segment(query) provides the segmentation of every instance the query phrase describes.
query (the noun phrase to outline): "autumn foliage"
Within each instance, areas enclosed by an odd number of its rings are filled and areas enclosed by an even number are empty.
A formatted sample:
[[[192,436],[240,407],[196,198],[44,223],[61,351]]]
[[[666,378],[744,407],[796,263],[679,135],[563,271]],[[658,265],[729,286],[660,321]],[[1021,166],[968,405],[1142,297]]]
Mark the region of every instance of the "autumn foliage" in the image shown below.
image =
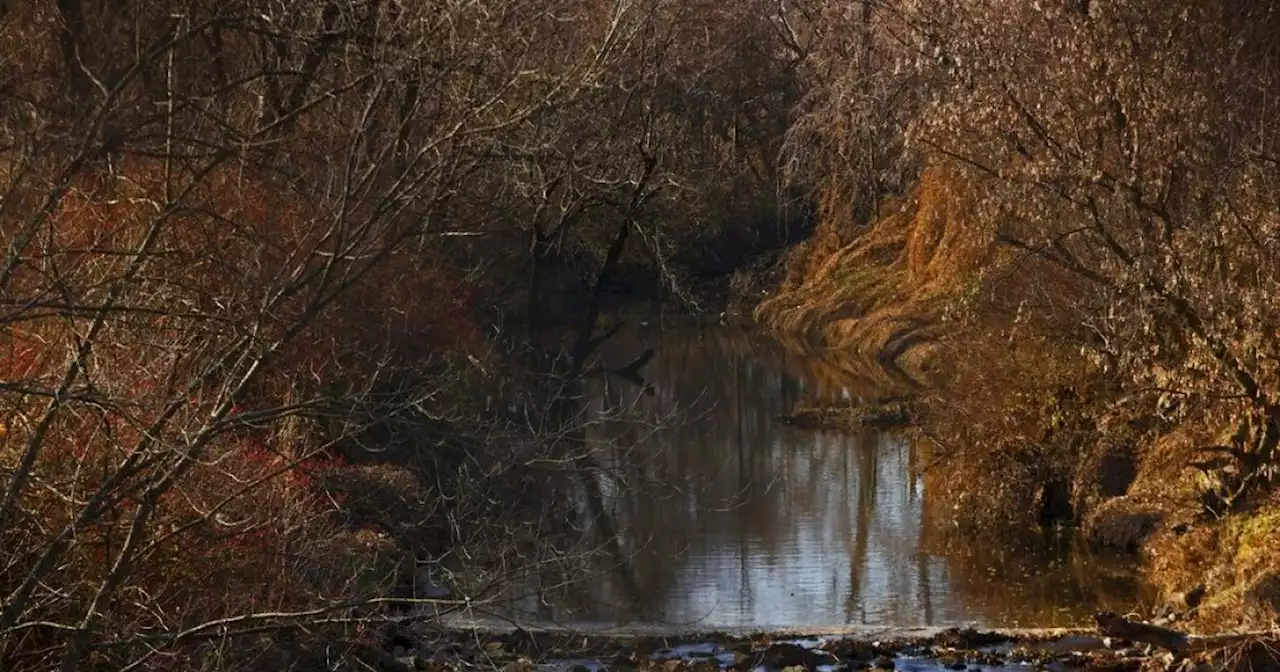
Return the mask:
[[[818,234],[782,291],[761,305],[756,315],[776,328],[800,328],[830,347],[854,346],[939,384],[921,440],[935,453],[928,469],[942,524],[1021,533],[1044,523],[1078,523],[1084,542],[1129,552],[1155,538],[1154,572],[1187,579],[1167,558],[1188,555],[1175,530],[1190,525],[1216,526],[1223,515],[1266,520],[1280,467],[1280,334],[1276,298],[1280,176],[1273,107],[1280,14],[1273,5],[1243,2],[904,2],[812,3],[805,97],[786,149],[794,167],[817,188],[825,204]],[[1210,590],[1238,595],[1227,544]]]
[[[207,664],[230,633],[308,619],[351,618],[350,604],[386,597],[405,571],[405,556],[382,531],[352,527],[342,509],[347,495],[326,486],[348,463],[349,441],[374,423],[386,401],[371,396],[385,376],[461,358],[487,356],[472,317],[472,291],[437,249],[411,245],[423,213],[388,204],[387,198],[407,199],[429,168],[398,158],[399,174],[370,146],[367,155],[347,155],[346,176],[315,159],[342,150],[342,104],[317,105],[311,95],[330,101],[353,85],[312,72],[308,89],[261,116],[240,104],[254,97],[241,77],[256,64],[224,43],[253,39],[236,7],[189,5],[178,17],[134,7],[124,13],[87,3],[33,3],[4,25],[5,59],[25,66],[6,70],[6,95],[30,112],[7,120],[2,234],[5,254],[0,271],[0,523],[1,661],[22,669],[142,666],[168,668]],[[234,656],[247,664],[263,647],[250,644]],[[86,97],[82,106],[67,106],[67,92]]]
[[[25,669],[282,667],[303,655],[284,644],[307,626],[352,636],[390,613],[412,566],[471,544],[507,573],[538,562],[549,542],[527,557],[512,551],[521,516],[555,519],[555,489],[575,480],[574,469],[519,470],[545,451],[564,452],[581,414],[573,391],[590,367],[600,302],[590,291],[582,305],[556,306],[565,285],[599,287],[623,264],[638,267],[667,295],[690,299],[690,264],[715,255],[719,240],[779,240],[785,196],[776,157],[786,133],[806,44],[796,15],[773,3],[578,3],[561,0],[503,0],[423,6],[410,3],[49,0],[5,5],[0,12],[0,544],[0,663]],[[324,665],[352,665],[336,647]],[[553,306],[568,317],[544,321]]]
[[[59,567],[43,583],[58,587],[58,612],[92,603],[143,514],[151,534],[130,555],[129,590],[148,597],[145,601],[119,601],[110,609],[114,638],[136,637],[157,627],[180,632],[222,613],[291,611],[313,606],[317,595],[333,600],[381,596],[397,579],[399,559],[363,542],[341,522],[342,495],[321,488],[329,471],[344,468],[338,436],[310,417],[342,413],[342,408],[308,408],[307,399],[320,395],[339,400],[368,386],[366,377],[382,368],[405,368],[476,347],[468,297],[442,264],[414,274],[423,262],[392,258],[343,302],[335,302],[304,323],[312,304],[288,299],[266,304],[261,289],[280,286],[281,272],[307,272],[311,264],[298,258],[323,232],[306,206],[287,197],[288,191],[246,171],[225,167],[206,175],[166,214],[163,169],[156,161],[129,160],[112,169],[79,175],[58,200],[44,235],[33,241],[8,279],[6,296],[31,298],[4,324],[2,464],[14,474],[42,430],[26,491],[4,532],[6,593],[17,589],[51,530],[75,529],[74,541],[60,555]],[[207,375],[233,343],[279,340],[292,328],[298,333],[274,354],[278,363],[237,394],[227,394],[225,378]],[[36,650],[60,640],[61,634],[32,627],[6,637],[13,651]],[[164,458],[191,433],[207,437],[198,457],[187,464]],[[70,366],[80,366],[79,381],[63,390],[54,415],[45,391],[58,390]],[[163,489],[154,485],[176,467],[186,472]],[[128,252],[149,247],[142,264]],[[92,331],[94,310],[109,313]],[[262,317],[246,325],[244,315],[260,311]],[[236,586],[213,594],[209,586]]]

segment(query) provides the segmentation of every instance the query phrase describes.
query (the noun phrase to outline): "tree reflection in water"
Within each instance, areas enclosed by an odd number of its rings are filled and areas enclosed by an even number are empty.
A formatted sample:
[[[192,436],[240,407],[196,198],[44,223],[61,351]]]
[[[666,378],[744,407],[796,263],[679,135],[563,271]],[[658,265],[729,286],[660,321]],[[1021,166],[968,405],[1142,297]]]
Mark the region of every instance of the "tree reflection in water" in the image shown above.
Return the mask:
[[[621,335],[605,354],[621,362],[651,344],[659,349],[644,373],[656,392],[650,397],[625,384],[594,382],[592,407],[626,407],[626,420],[597,424],[588,431],[602,458],[630,487],[614,487],[607,478],[601,481],[629,557],[621,568],[598,572],[538,611],[538,618],[565,621],[653,622],[721,627],[770,627],[857,624],[910,626],[963,624],[1056,626],[1083,622],[1098,608],[1129,604],[1137,595],[1124,579],[1103,580],[1106,572],[1080,570],[1082,561],[1023,549],[985,548],[943,536],[927,528],[924,486],[913,474],[914,447],[897,437],[868,431],[854,436],[794,429],[779,419],[799,404],[883,392],[889,379],[850,376],[848,363],[836,367],[790,351],[757,335],[722,327]]]

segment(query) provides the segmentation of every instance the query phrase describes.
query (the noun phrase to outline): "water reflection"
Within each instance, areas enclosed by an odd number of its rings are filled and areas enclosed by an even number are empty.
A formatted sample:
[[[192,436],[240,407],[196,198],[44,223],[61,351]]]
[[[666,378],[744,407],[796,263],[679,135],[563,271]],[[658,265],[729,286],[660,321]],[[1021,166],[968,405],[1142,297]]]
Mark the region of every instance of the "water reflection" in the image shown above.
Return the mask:
[[[612,344],[608,357],[619,365],[647,346],[657,346],[657,354],[644,371],[655,392],[644,396],[633,386],[606,380],[593,383],[591,414],[602,416],[607,409],[625,409],[624,420],[594,424],[587,433],[609,473],[598,481],[620,533],[627,560],[614,570],[601,572],[537,611],[541,619],[684,624],[717,627],[785,627],[854,624],[906,626],[963,624],[1052,626],[1079,623],[1101,605],[1125,604],[1135,597],[1123,580],[1096,586],[1095,574],[1059,557],[1029,554],[1025,549],[982,549],[927,530],[924,485],[913,473],[914,448],[903,440],[872,432],[851,436],[793,429],[778,419],[803,402],[848,398],[882,390],[887,381],[854,380],[814,359],[788,352],[771,342],[746,332],[718,328],[631,335]]]

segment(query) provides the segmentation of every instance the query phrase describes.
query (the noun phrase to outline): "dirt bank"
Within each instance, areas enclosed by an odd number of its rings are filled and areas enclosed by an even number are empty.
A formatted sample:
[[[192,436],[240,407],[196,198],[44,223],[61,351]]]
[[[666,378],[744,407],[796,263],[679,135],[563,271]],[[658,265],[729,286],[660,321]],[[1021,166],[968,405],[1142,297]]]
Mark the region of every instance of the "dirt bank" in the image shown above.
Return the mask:
[[[820,224],[811,240],[790,255],[788,274],[779,291],[758,305],[753,316],[760,323],[782,333],[802,338],[821,347],[858,353],[897,366],[920,380],[932,378],[941,367],[935,345],[941,333],[947,301],[978,277],[982,268],[993,263],[997,252],[990,242],[991,235],[966,217],[965,181],[940,166],[926,170],[911,196],[883,203],[878,217],[870,223],[852,221],[851,208],[836,194],[830,194],[822,204]]]

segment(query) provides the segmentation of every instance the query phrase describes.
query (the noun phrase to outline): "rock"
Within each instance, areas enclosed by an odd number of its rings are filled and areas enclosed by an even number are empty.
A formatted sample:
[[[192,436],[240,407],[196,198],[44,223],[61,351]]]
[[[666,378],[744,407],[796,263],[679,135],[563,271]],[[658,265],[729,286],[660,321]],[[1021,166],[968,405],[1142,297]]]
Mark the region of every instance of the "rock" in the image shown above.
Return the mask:
[[[959,649],[972,649],[1010,642],[1010,637],[996,633],[986,632],[980,632],[971,628],[960,629],[956,628],[951,628],[937,635],[934,640],[938,646]]]
[[[834,656],[825,650],[817,649],[810,649],[791,643],[775,643],[766,648],[763,654],[762,664],[771,669],[783,669],[798,666],[809,669],[837,662]]]
[[[874,659],[877,654],[874,646],[868,642],[851,639],[832,640],[824,645],[824,649],[840,660],[851,661],[869,661]]]

